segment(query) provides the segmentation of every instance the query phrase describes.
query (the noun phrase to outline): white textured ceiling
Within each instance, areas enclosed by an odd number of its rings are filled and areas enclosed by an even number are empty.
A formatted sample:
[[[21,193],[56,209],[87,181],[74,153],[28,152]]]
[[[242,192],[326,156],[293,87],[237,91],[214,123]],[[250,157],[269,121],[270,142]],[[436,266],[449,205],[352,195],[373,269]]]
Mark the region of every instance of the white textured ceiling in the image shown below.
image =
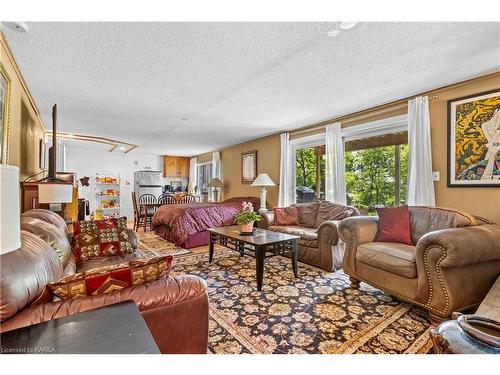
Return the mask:
[[[137,152],[164,154],[194,155],[287,129],[297,128],[328,118],[362,109],[499,69],[500,59],[500,23],[363,23],[333,38],[325,33],[337,23],[29,23],[29,32],[24,34],[5,29],[4,32],[47,126],[51,124],[50,110],[53,103],[58,103],[59,130],[114,138],[139,145]]]

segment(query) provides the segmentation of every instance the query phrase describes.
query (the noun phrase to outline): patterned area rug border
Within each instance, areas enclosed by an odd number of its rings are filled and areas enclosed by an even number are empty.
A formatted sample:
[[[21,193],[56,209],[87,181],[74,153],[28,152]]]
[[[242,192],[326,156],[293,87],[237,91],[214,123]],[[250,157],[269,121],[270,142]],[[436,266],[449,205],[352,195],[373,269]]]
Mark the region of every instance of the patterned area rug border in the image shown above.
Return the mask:
[[[138,244],[138,250],[145,256],[153,256],[170,255],[174,256],[181,255],[189,254],[193,253],[188,249],[182,248],[164,239],[157,235],[153,232],[136,232],[136,236]]]

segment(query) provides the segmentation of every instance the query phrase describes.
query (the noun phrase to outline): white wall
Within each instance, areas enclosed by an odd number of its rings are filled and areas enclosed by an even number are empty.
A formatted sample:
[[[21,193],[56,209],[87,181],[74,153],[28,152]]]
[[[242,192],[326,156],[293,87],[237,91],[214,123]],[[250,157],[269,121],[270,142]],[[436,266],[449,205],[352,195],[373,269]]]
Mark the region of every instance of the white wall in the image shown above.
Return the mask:
[[[115,175],[119,175],[121,181],[120,186],[120,212],[121,216],[126,216],[129,220],[133,220],[133,209],[131,197],[131,193],[133,190],[133,175],[135,171],[142,170],[149,168],[153,170],[161,171],[163,167],[162,157],[158,155],[144,154],[140,154],[133,151],[126,154],[122,152],[113,152],[74,148],[66,147],[66,171],[71,172],[76,172],[78,180],[84,176],[90,176],[90,187],[82,187],[79,182],[79,197],[89,199],[91,212],[95,212],[94,183],[96,173],[100,173],[104,171],[110,171]]]

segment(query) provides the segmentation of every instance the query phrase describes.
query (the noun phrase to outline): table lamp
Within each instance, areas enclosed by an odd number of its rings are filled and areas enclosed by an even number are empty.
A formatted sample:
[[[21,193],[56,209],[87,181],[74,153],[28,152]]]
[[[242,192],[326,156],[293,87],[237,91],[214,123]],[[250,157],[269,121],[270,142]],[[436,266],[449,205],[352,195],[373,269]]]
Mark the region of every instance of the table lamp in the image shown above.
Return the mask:
[[[40,183],[38,186],[38,202],[40,203],[49,204],[49,210],[57,212],[64,218],[64,204],[72,202],[73,198],[73,185],[64,183],[54,183],[49,182],[45,183]]]
[[[21,246],[20,221],[20,204],[19,181],[19,168],[14,166],[0,164],[0,250],[0,254],[4,254],[19,249]]]
[[[206,186],[214,188],[213,192],[214,202],[218,202],[218,197],[219,189],[217,188],[222,188],[224,185],[222,181],[218,178],[212,178],[212,179],[208,185]]]
[[[267,211],[266,204],[266,199],[267,191],[265,187],[268,186],[276,186],[276,185],[267,173],[262,173],[257,176],[257,177],[250,186],[257,186],[262,187],[260,191],[260,205],[259,212]]]

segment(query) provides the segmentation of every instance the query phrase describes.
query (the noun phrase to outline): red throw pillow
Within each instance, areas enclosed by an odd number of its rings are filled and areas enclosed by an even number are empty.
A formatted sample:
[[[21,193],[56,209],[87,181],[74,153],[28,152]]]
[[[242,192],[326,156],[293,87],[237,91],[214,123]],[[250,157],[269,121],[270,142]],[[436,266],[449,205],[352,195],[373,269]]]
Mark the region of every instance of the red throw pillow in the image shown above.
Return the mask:
[[[410,220],[408,206],[404,206],[391,208],[376,208],[379,219],[379,224],[377,236],[375,242],[391,242],[400,243],[408,245],[412,245],[412,242],[410,232]]]
[[[92,295],[98,295],[109,293],[129,287],[148,283],[168,276],[171,270],[173,257],[170,255],[144,259],[138,259],[125,263],[113,266],[109,266],[93,269],[88,271],[67,276],[56,282],[47,285],[53,294],[62,299],[74,299]]]
[[[285,208],[274,208],[274,221],[273,225],[280,226],[299,226],[299,213],[297,207],[287,207]]]
[[[74,224],[74,252],[77,262],[84,261],[93,258],[120,255],[134,252],[128,236],[127,227],[127,221],[126,216],[118,219],[115,218],[91,221],[79,221]]]

